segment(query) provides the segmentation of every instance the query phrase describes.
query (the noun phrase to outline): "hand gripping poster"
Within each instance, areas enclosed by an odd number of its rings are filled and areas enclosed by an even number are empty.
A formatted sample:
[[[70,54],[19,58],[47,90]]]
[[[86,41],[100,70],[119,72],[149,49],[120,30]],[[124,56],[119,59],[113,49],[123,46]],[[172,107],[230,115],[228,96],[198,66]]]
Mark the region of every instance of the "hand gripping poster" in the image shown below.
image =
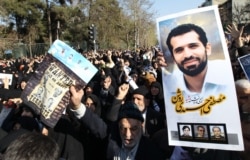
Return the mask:
[[[182,12],[157,18],[157,28],[159,41],[161,50],[164,54],[165,59],[168,65],[163,70],[163,81],[165,105],[166,110],[168,133],[169,145],[226,150],[244,150],[241,126],[233,75],[229,56],[217,6],[211,6]]]
[[[74,85],[79,88],[83,88],[91,79],[97,72],[97,68],[91,63],[83,56],[65,43],[57,39],[52,45],[43,60],[34,74],[29,80],[21,96],[23,102],[33,108],[38,115],[40,115],[40,118],[43,123],[52,128],[55,126],[69,103],[70,99],[69,86]]]

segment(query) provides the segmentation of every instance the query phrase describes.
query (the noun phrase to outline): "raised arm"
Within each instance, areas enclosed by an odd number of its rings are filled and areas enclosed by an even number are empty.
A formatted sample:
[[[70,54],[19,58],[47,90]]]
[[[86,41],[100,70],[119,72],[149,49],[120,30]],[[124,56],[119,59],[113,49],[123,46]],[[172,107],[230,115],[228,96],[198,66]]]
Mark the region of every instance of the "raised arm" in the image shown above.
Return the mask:
[[[78,90],[73,86],[70,87],[71,97],[71,102],[72,102],[69,106],[71,110],[78,119],[80,119],[81,123],[89,129],[96,137],[101,138],[105,138],[107,134],[107,126],[105,122],[96,114],[90,110],[86,108],[84,104],[81,103],[82,96],[84,95],[83,89]]]
[[[250,52],[248,50],[247,47],[244,46],[244,42],[242,38],[243,30],[244,30],[244,26],[242,26],[239,30],[236,24],[234,22],[232,25],[228,25],[227,27],[227,31],[224,33],[229,34],[230,34],[235,41],[235,45],[237,49],[239,56],[242,56]]]
[[[228,30],[224,33],[229,34],[230,34],[235,41],[236,43],[236,47],[239,48],[243,46],[244,44],[242,39],[243,29],[244,31],[244,26],[242,26],[239,30],[236,24],[234,23],[231,25],[229,25],[225,28]]]
[[[109,109],[106,115],[106,119],[109,121],[114,122],[117,120],[119,110],[122,103],[124,101],[129,89],[129,84],[123,83],[125,84],[121,84],[118,89],[118,93],[113,102],[111,107]]]

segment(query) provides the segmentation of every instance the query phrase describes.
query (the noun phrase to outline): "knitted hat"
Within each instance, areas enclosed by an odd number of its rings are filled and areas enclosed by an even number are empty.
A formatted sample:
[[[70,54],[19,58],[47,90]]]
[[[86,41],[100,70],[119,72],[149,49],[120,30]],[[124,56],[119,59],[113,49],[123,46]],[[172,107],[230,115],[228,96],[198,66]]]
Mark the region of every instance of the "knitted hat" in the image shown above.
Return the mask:
[[[144,122],[144,118],[143,118],[142,114],[136,105],[137,104],[135,104],[132,102],[127,102],[123,105],[122,105],[119,111],[118,117],[118,121],[119,121],[123,118],[130,118],[138,120],[142,122]]]
[[[135,94],[143,95],[145,99],[146,98],[149,98],[149,91],[147,87],[143,85],[144,86],[140,86],[132,92],[133,96]]]

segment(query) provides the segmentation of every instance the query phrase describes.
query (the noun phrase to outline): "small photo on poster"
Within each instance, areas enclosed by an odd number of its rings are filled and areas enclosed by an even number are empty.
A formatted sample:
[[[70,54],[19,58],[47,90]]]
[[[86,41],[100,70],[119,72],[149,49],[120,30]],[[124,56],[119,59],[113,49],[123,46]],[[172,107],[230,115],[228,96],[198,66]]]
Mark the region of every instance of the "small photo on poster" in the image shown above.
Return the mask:
[[[182,140],[192,140],[193,138],[192,128],[191,124],[178,124],[179,132],[179,139]]]
[[[207,125],[203,124],[194,124],[193,126],[195,135],[194,138],[199,141],[203,141],[204,139],[206,142],[209,138],[208,137],[208,133],[209,131]]]
[[[221,124],[214,124],[209,126],[210,132],[210,140],[215,143],[227,143],[227,134],[225,125]]]

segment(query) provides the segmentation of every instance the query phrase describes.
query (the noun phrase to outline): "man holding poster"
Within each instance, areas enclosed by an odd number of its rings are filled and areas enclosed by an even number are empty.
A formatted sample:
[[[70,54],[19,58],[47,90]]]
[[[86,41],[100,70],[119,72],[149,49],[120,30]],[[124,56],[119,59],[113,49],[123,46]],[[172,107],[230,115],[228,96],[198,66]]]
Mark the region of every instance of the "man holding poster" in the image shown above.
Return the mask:
[[[158,32],[160,45],[168,64],[167,68],[163,68],[163,75],[164,96],[167,120],[169,145],[211,149],[230,150],[237,150],[239,151],[244,149],[241,129],[239,113],[231,65],[223,30],[221,25],[217,6],[210,6],[163,17],[157,19]],[[224,130],[224,134],[225,140],[221,141],[215,141],[212,137],[212,133],[208,133],[207,139],[196,138],[184,139],[180,136],[180,126],[189,124],[191,134],[195,136],[195,127],[201,125],[207,128],[214,126],[221,126]]]

